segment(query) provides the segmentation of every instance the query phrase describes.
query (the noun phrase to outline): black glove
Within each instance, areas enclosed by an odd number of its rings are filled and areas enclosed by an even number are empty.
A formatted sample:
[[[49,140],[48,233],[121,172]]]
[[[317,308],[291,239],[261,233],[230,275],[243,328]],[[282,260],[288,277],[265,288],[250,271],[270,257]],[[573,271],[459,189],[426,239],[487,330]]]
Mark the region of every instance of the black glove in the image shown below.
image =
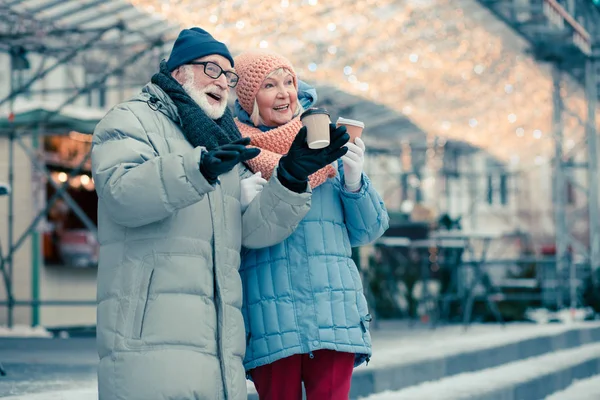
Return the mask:
[[[350,139],[345,127],[336,128],[335,124],[330,124],[330,145],[321,149],[310,149],[307,144],[306,140],[307,130],[305,126],[300,129],[287,154],[280,159],[278,171],[278,177],[281,183],[286,187],[291,190],[299,193],[304,191],[309,176],[320,169],[325,167],[346,154],[348,148],[344,146]]]
[[[229,144],[223,145],[213,150],[202,153],[202,157],[200,163],[200,171],[209,183],[213,184],[217,182],[219,175],[226,173],[232,170],[238,163],[246,161],[255,157],[260,153],[260,149],[256,148],[249,148],[245,147],[250,143],[250,138],[244,138],[235,141]]]

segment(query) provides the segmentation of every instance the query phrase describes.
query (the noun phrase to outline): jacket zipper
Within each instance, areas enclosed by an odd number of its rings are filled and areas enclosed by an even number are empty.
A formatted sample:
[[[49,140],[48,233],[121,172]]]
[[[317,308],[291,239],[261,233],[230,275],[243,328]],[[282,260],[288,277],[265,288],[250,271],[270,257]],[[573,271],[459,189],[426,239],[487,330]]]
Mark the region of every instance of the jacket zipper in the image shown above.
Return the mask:
[[[216,328],[218,345],[217,348],[218,358],[220,362],[221,376],[224,394],[225,398],[229,398],[228,393],[225,366],[224,354],[222,346],[223,346],[220,319],[224,324],[224,314],[219,319],[219,315],[222,307],[219,306],[220,300],[220,294],[217,276],[217,271],[216,248],[217,244],[216,235],[216,229],[212,211],[213,209],[212,204],[213,202],[209,193],[207,196],[209,204],[209,210],[211,210],[211,219],[213,230],[212,253],[213,257],[213,289],[215,300],[215,308],[217,319],[217,324]]]

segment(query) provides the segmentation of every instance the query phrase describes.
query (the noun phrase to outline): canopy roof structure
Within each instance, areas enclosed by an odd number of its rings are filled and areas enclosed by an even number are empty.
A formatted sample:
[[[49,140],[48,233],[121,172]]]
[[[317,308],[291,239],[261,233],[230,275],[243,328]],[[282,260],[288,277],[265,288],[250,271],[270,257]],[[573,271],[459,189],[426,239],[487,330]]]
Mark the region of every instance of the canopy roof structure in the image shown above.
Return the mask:
[[[75,131],[86,134],[92,134],[96,125],[105,114],[105,111],[101,109],[93,109],[89,107],[66,106],[59,109],[58,105],[54,103],[29,101],[25,101],[19,99],[13,104],[12,111],[0,109],[0,137],[4,136],[8,136],[13,132],[20,134],[32,134],[37,130],[32,128],[40,128],[40,121],[47,121],[43,123],[43,134],[66,134],[71,131]]]
[[[229,45],[234,53],[249,49],[262,48],[279,52],[291,59],[301,77],[309,82],[335,87],[342,93],[350,93],[376,105],[384,104],[391,113],[379,112],[382,121],[391,121],[402,117],[429,135],[465,142],[488,151],[503,160],[527,165],[547,161],[554,153],[552,130],[552,79],[549,67],[536,59],[542,38],[569,42],[571,31],[568,24],[552,24],[551,14],[546,11],[547,3],[563,3],[555,0],[537,0],[528,2],[475,0],[367,0],[363,1],[337,0],[268,0],[228,1],[189,0],[1,0],[0,11],[9,17],[0,22],[0,49],[44,52],[59,59],[71,59],[99,72],[112,71],[124,74],[139,82],[140,77],[148,78],[161,58],[166,56],[181,27],[202,26]],[[564,67],[577,72],[561,83],[567,111],[564,122],[568,145],[573,147],[583,140],[582,123],[586,117],[586,104],[581,82],[581,58],[578,49],[570,46],[569,59],[578,61]],[[515,8],[522,15],[520,26],[530,26],[534,20],[545,27],[528,36],[506,27],[506,10],[518,3],[529,4],[528,8]],[[582,26],[586,29],[600,20],[597,11],[585,9],[587,17]]]
[[[553,82],[549,66],[539,62],[535,43],[514,32],[482,3],[474,0],[412,0],[399,2],[392,0],[310,0],[298,1],[282,0],[214,1],[204,0],[131,0],[138,8],[167,21],[178,21],[183,26],[201,25],[236,51],[258,48],[273,50],[288,56],[304,79],[334,86],[341,90],[387,106],[405,115],[427,134],[464,141],[487,150],[502,159],[530,163],[546,160],[554,154],[552,131],[553,109],[552,94]],[[568,113],[565,119],[565,134],[575,143],[582,140],[581,122],[586,118],[586,100],[581,84],[571,78],[562,82]],[[492,2],[499,4],[528,4],[529,18],[522,22],[541,21],[547,27],[546,34],[556,40],[570,41],[568,24],[555,24],[545,11],[547,0],[521,1],[504,0]],[[592,25],[600,19],[597,11],[586,25]],[[568,53],[572,59],[578,53]]]
[[[0,13],[4,16],[0,22],[0,49],[9,52],[36,52],[60,61],[85,65],[86,70],[103,72],[122,64],[130,57],[142,50],[150,48],[155,51],[143,54],[146,62],[149,56],[161,56],[170,46],[170,42],[179,29],[178,24],[161,21],[133,7],[125,0],[0,0]],[[123,71],[139,74],[139,70],[124,68]],[[145,64],[141,62],[134,65],[139,68]],[[126,68],[132,65],[122,65]]]

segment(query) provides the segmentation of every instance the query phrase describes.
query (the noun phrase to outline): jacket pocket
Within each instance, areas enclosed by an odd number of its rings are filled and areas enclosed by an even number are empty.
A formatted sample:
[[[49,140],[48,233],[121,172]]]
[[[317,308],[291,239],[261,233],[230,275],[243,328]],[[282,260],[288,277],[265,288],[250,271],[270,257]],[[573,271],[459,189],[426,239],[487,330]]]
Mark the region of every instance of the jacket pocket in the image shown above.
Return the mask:
[[[361,317],[361,322],[360,320],[361,327],[364,333],[368,332],[370,327],[370,323],[372,320],[372,316],[369,314],[368,314],[363,317]]]
[[[135,339],[141,339],[143,331],[144,318],[146,314],[154,272],[154,268],[143,268],[140,277],[137,300],[133,321],[132,338]]]

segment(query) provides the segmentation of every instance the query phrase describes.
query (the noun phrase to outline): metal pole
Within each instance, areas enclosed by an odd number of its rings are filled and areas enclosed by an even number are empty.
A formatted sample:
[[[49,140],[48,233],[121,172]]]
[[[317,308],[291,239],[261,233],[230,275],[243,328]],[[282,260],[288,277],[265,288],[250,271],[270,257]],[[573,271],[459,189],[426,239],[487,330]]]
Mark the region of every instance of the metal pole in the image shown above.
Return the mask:
[[[15,133],[13,129],[9,136],[9,156],[8,165],[9,163],[8,183],[12,190],[8,197],[8,248],[11,249],[13,245],[14,227],[14,167],[14,137]],[[6,258],[5,266],[7,269],[7,277],[11,284],[8,285],[9,293],[7,293],[8,301],[8,311],[7,322],[9,330],[13,325],[13,295],[12,291],[13,269],[13,255],[10,250]]]
[[[11,296],[10,295],[12,292],[10,279],[8,275],[7,264],[8,257],[5,258],[4,255],[1,244],[1,240],[0,242],[0,269],[1,277],[4,282],[5,288],[5,290],[7,294],[8,301],[10,301]]]
[[[596,275],[600,266],[600,236],[599,203],[598,164],[598,150],[596,126],[597,84],[595,65],[596,67],[595,58],[600,54],[600,48],[597,46],[592,46],[592,55],[586,60],[586,85],[585,90],[588,108],[586,130],[588,153],[588,175],[587,173],[589,195],[588,202],[589,222],[590,266],[593,289],[598,290],[598,284]],[[577,295],[573,291],[576,288],[572,288],[572,295],[573,296]]]
[[[14,309],[13,288],[12,284],[13,278],[13,253],[9,250],[12,248],[14,239],[14,198],[15,194],[14,175],[14,157],[16,128],[10,130],[9,136],[8,175],[8,183],[11,190],[8,197],[8,230],[7,234],[8,246],[9,251],[6,257],[5,266],[7,271],[6,275],[10,283],[7,287],[8,291],[7,296],[8,301],[7,314],[7,324],[9,329],[13,327],[14,319]],[[10,81],[10,87],[11,93],[15,88],[15,71],[12,58],[11,58]],[[14,116],[14,98],[9,102],[10,115]]]
[[[554,191],[555,227],[556,235],[555,239],[556,251],[555,290],[558,310],[563,307],[562,279],[568,265],[568,245],[569,241],[567,228],[566,213],[565,168],[563,160],[563,127],[562,110],[563,106],[560,92],[561,72],[558,65],[554,64],[552,67],[553,85],[553,118],[552,125],[555,144],[554,177]]]
[[[33,302],[39,300],[40,290],[40,283],[39,279],[40,273],[40,259],[42,254],[42,250],[40,244],[40,229],[35,229],[32,234],[31,249],[32,260],[31,265],[31,298]],[[33,191],[33,203],[35,212],[39,213],[43,206],[45,199],[45,185],[42,184],[43,180],[38,178],[42,176],[39,171],[35,171],[32,175],[36,181],[36,187]],[[42,158],[43,155],[39,148],[39,138],[44,132],[43,124],[40,124],[32,136],[32,146],[38,157]],[[32,303],[31,310],[31,326],[34,327],[38,325],[40,320],[39,305]]]
[[[45,300],[36,299],[32,300],[14,300],[14,307],[49,306],[93,306],[97,305],[97,300],[93,299],[81,300]],[[5,302],[0,300],[0,306],[8,304]]]

